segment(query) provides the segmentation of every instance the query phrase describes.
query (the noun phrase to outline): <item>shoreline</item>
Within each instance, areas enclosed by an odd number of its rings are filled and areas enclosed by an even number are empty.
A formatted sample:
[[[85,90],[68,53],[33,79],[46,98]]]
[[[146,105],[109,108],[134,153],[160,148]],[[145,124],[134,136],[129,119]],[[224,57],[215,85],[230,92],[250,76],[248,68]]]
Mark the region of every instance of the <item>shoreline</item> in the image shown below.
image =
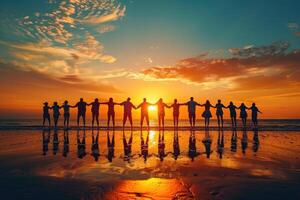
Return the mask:
[[[246,127],[246,129],[242,127],[236,127],[235,130],[238,131],[244,131],[242,130],[251,131],[255,130],[264,131],[300,131],[300,124],[299,126],[291,125],[287,125],[285,126],[259,126],[256,128],[250,126]],[[49,127],[43,128],[43,126],[37,125],[28,125],[12,126],[6,125],[8,126],[0,126],[0,130],[49,130]],[[91,126],[82,127],[84,126],[76,127],[78,126],[69,126],[68,130],[103,130],[101,131],[109,130],[122,131],[123,127],[121,126],[115,126],[115,128],[110,127],[108,130],[106,126],[93,127]],[[192,129],[188,126],[179,126],[178,128],[174,128],[174,126],[165,126],[164,130],[167,131],[177,130],[180,131],[187,131]],[[207,130],[204,126],[197,126],[193,128],[193,130],[198,131],[203,131]],[[217,131],[221,129],[217,126],[210,126],[208,130],[210,131]],[[229,126],[225,126],[220,130],[226,131],[231,131],[234,129],[233,128]],[[149,130],[153,130],[157,131],[163,129],[156,126],[151,126],[150,125]],[[132,131],[137,131],[141,130],[140,126],[133,126]],[[60,130],[65,130],[63,126],[59,126],[55,129]],[[124,130],[128,131],[131,130],[131,129],[128,125]],[[142,128],[143,131],[148,130],[146,126]],[[55,128],[50,126],[50,130],[54,130]]]

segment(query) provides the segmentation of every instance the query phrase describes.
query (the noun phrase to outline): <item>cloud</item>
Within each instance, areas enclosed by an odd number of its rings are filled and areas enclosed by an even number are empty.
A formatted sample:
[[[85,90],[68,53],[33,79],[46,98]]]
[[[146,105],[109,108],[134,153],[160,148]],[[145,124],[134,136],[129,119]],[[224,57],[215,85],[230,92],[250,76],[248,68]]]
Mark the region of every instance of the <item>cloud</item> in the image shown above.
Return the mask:
[[[287,24],[287,25],[290,30],[294,30],[293,31],[298,29],[299,27],[299,25],[298,24],[294,22],[291,22]]]
[[[117,28],[113,25],[104,25],[102,26],[98,29],[99,34],[100,33],[105,33],[110,32],[116,29]]]
[[[26,69],[34,70],[39,72],[49,74],[57,77],[63,75],[78,74],[83,65],[89,63],[93,61],[110,64],[116,61],[114,57],[110,55],[103,54],[103,48],[102,44],[98,41],[91,34],[86,34],[85,40],[74,43],[73,48],[63,47],[50,45],[52,44],[47,41],[42,41],[38,43],[11,43],[0,41],[0,44],[4,45],[10,48],[13,51],[9,51],[14,58],[14,62]]]
[[[75,77],[80,75],[80,79],[87,82],[87,79],[94,81],[99,80],[99,77],[103,77],[108,76],[103,73],[103,64],[110,64],[116,61],[115,57],[104,52],[104,47],[99,38],[94,35],[92,30],[97,30],[98,26],[92,24],[87,29],[83,21],[94,18],[103,22],[114,21],[125,15],[126,8],[120,4],[115,0],[71,0],[67,1],[49,1],[49,9],[45,12],[36,11],[30,15],[22,16],[16,19],[17,23],[10,32],[17,35],[15,42],[7,41],[0,41],[0,45],[4,45],[10,57],[1,56],[5,62],[13,63],[24,70],[42,73],[53,78],[74,83]],[[116,28],[112,25],[106,24],[102,26],[101,32],[107,32],[112,31]],[[98,70],[95,66],[99,67]]]
[[[199,85],[205,88],[226,88],[230,90],[258,89],[271,88],[299,87],[300,83],[300,51],[296,50],[287,53],[288,43],[273,43],[273,44],[259,47],[251,46],[244,48],[236,48],[230,51],[232,53],[232,57],[220,59],[197,57],[187,58],[179,61],[173,66],[158,66],[145,69],[140,73],[133,75],[129,75],[133,78],[148,80],[169,81],[180,81],[184,83]]]
[[[24,94],[19,98],[21,99],[25,98],[24,95],[26,92],[26,96],[33,94],[37,96],[39,100],[42,93],[45,96],[50,95],[48,96],[54,95],[56,96],[60,94],[73,93],[79,92],[84,93],[119,93],[120,91],[115,87],[113,85],[104,83],[100,81],[85,80],[81,78],[77,75],[70,75],[62,77],[56,78],[36,71],[28,70],[24,70],[23,67],[12,63],[8,63],[0,62],[0,68],[1,78],[0,82],[1,86],[0,92],[4,97],[6,93],[9,94],[15,94],[13,95]],[[10,84],[12,80],[14,80],[14,84]]]
[[[88,31],[83,24],[88,23],[92,25],[111,21],[115,21],[124,16],[126,8],[124,5],[123,7],[114,0],[95,0],[75,1],[71,1],[60,1],[62,2],[50,1],[49,4],[50,10],[45,13],[36,12],[29,16],[25,16],[18,19],[18,24],[14,32],[20,33],[27,38],[34,40],[46,40],[50,42],[54,42],[60,44],[67,45],[70,40],[74,38],[74,36],[79,35]]]
[[[81,23],[92,24],[96,24],[105,23],[118,20],[119,19],[124,16],[125,16],[126,6],[121,7],[119,4],[112,12],[104,15],[98,16],[93,16],[86,18],[88,19],[80,20]]]

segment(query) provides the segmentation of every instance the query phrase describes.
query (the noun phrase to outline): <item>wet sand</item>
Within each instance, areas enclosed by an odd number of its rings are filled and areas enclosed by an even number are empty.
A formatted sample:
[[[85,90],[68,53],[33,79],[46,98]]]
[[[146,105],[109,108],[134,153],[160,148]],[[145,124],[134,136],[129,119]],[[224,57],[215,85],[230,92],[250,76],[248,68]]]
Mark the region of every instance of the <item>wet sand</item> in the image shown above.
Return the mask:
[[[123,131],[113,131],[71,130],[67,132],[61,130],[55,131],[25,130],[1,130],[0,135],[0,189],[3,199],[299,199],[300,173],[300,132],[292,131],[226,131],[194,131],[167,131],[161,132],[153,130],[149,131],[148,156],[143,156],[140,142],[144,140],[143,151],[146,155],[148,131],[132,131],[132,151],[127,145],[124,152]],[[99,157],[96,162],[91,149],[94,135],[94,148],[97,134],[98,134]],[[131,131],[124,131],[125,143],[130,144]]]

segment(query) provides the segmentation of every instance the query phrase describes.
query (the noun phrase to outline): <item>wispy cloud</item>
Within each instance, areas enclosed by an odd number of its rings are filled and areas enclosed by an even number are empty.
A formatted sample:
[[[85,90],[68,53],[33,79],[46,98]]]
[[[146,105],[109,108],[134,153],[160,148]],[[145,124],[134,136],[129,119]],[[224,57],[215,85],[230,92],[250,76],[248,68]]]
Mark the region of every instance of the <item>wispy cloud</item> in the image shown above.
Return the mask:
[[[113,25],[104,25],[100,26],[100,28],[98,30],[99,33],[104,33],[112,31],[116,29],[117,28]]]
[[[119,19],[125,15],[126,7],[124,6],[122,7],[119,5],[110,13],[99,16],[91,16],[83,20],[80,20],[81,23],[92,24],[98,24],[105,23],[118,20]]]
[[[80,75],[80,79],[88,78],[95,81],[100,76],[106,76],[102,71],[96,70],[87,70],[91,63],[95,66],[101,66],[102,63],[107,64],[115,63],[116,59],[114,56],[104,53],[104,46],[99,39],[99,35],[93,33],[100,27],[96,24],[91,24],[88,30],[84,24],[86,20],[95,19],[105,22],[114,21],[125,15],[126,8],[114,0],[70,0],[68,1],[49,1],[49,9],[46,13],[36,12],[31,15],[23,16],[17,19],[18,25],[12,33],[18,34],[15,42],[7,41],[0,41],[0,45],[4,45],[12,57],[3,59],[7,62],[14,63],[26,70],[31,70],[53,76],[54,78],[63,77],[61,80],[71,80],[71,77]],[[112,31],[116,28],[112,25],[108,24],[103,24],[101,29],[102,33]]]

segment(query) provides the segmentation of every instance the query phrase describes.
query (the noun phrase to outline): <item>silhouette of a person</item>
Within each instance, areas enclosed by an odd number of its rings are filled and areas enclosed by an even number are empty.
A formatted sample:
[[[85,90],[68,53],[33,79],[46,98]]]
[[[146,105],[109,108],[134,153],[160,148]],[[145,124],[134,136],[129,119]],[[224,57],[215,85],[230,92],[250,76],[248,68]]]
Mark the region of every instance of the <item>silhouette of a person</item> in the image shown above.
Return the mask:
[[[196,147],[196,142],[195,131],[192,131],[191,129],[189,139],[189,150],[188,155],[191,159],[191,161],[194,161],[195,157],[198,155]]]
[[[180,105],[184,105],[182,104],[177,103],[177,99],[174,99],[174,102],[171,106],[167,106],[167,108],[173,108],[173,119],[174,127],[178,128],[176,127],[178,127],[179,115],[179,111]]]
[[[146,162],[149,154],[148,153],[148,149],[149,145],[148,147],[149,137],[149,132],[148,130],[146,140],[144,140],[142,130],[141,131],[141,156],[143,156],[144,160],[144,162]]]
[[[206,157],[209,158],[210,158],[210,154],[212,153],[211,148],[212,141],[209,134],[209,130],[207,128],[205,131],[205,135],[202,141],[203,145],[204,144],[206,152],[204,153],[206,153]]]
[[[82,117],[84,126],[85,127],[86,122],[85,118],[86,120],[86,109],[87,103],[83,101],[83,98],[80,98],[80,101],[76,103],[77,104],[73,106],[69,106],[73,108],[77,107],[78,111],[77,116],[77,126],[79,126],[79,122],[81,117]]]
[[[132,157],[132,142],[133,138],[132,135],[133,137],[132,131],[131,131],[129,140],[127,141],[125,136],[125,132],[123,130],[123,139],[124,155],[124,161],[126,161],[130,162],[130,158]]]
[[[60,107],[57,102],[54,102],[53,106],[51,108],[53,111],[53,115],[54,123],[55,127],[57,127],[58,121],[60,114],[59,110],[60,108]]]
[[[44,155],[46,155],[48,151],[48,148],[50,140],[50,129],[48,130],[43,130],[42,134],[43,148],[42,146],[43,154]]]
[[[164,132],[163,130],[161,135],[161,131],[159,131],[158,144],[158,156],[160,159],[160,161],[163,161],[164,159],[165,156],[166,158],[165,149],[165,145],[164,136]]]
[[[190,97],[190,101],[189,101],[186,103],[185,103],[181,105],[186,105],[188,106],[188,110],[189,120],[191,128],[195,127],[196,115],[196,107],[197,105],[200,106],[200,104],[196,102],[195,102],[193,97]]]
[[[97,133],[95,137],[94,132],[92,129],[92,140],[91,151],[91,155],[94,157],[95,161],[98,161],[100,155],[99,150],[99,141],[98,143],[99,139],[98,140],[99,136],[99,131],[98,129]]]
[[[218,126],[219,128],[222,127],[223,129],[223,123],[224,125],[223,118],[223,109],[221,108],[226,108],[221,102],[221,100],[219,99],[217,104],[215,106],[216,110],[216,114],[218,122]]]
[[[65,102],[64,100],[64,104],[59,108],[63,108],[64,112],[64,127],[67,128],[69,127],[70,111],[70,104],[69,106],[67,99]]]
[[[246,109],[250,109],[246,107],[244,103],[242,103],[239,108],[240,110],[240,118],[242,119],[242,123],[244,128],[246,127],[247,117],[248,116],[247,113]]]
[[[119,104],[122,105],[124,109],[123,120],[123,131],[127,120],[128,117],[131,126],[131,130],[133,125],[132,122],[132,108],[136,109],[136,107],[132,104],[130,100],[131,100],[128,96],[127,100]]]
[[[231,150],[232,152],[236,152],[237,150],[237,132],[235,128],[232,129],[231,144]]]
[[[110,163],[111,161],[112,163],[112,159],[114,158],[114,153],[115,141],[114,132],[113,130],[112,140],[110,140],[109,131],[107,131],[107,144],[108,152],[107,157]]]
[[[202,117],[206,118],[205,119],[205,128],[208,128],[209,126],[210,119],[212,116],[210,109],[210,107],[216,108],[214,106],[213,107],[208,99],[205,104],[200,105],[200,106],[204,106],[205,108],[204,112],[202,113]]]
[[[52,108],[48,106],[48,102],[44,102],[43,111],[43,127],[45,127],[45,121],[48,120],[49,126],[50,128],[51,123],[49,111],[49,109],[50,109]]]
[[[77,131],[77,154],[78,158],[82,159],[86,154],[86,148],[85,133],[85,129],[83,132],[83,136],[81,140],[80,138],[80,134],[78,129]]]
[[[92,127],[94,127],[94,122],[96,119],[97,127],[99,127],[99,111],[100,103],[98,99],[99,98],[95,98],[94,102],[92,102],[86,105],[90,106],[91,104],[92,108],[91,106],[92,118]]]
[[[53,140],[53,155],[56,155],[58,151],[59,146],[59,142],[58,133],[57,129],[54,129]]]
[[[65,157],[67,157],[67,155],[69,152],[69,135],[68,130],[65,130],[64,133],[64,140],[63,155]]]
[[[257,117],[258,113],[262,113],[257,107],[254,102],[253,104],[252,102],[252,106],[248,109],[250,109],[252,113],[252,120],[254,127],[257,127],[258,123]]]
[[[222,157],[224,150],[224,136],[223,129],[221,132],[219,129],[218,134],[217,147],[217,151],[219,155],[219,158],[222,159]]]
[[[228,108],[230,112],[231,121],[232,123],[232,127],[236,127],[237,126],[236,117],[236,109],[238,109],[238,107],[237,107],[232,103],[234,102],[230,102],[230,104],[225,108]]]
[[[146,98],[143,98],[143,102],[139,105],[138,104],[137,109],[141,108],[141,113],[140,126],[142,130],[144,118],[146,118],[146,121],[148,129],[149,131],[149,120],[148,109],[149,105],[153,105],[151,104],[148,102],[147,102]]]
[[[257,152],[259,148],[259,143],[260,145],[259,138],[258,129],[254,129],[253,140],[253,147],[252,145],[253,152]]]
[[[245,154],[246,152],[246,150],[248,146],[248,137],[247,132],[244,128],[243,133],[241,140],[242,153]]]
[[[109,98],[109,100],[110,101],[106,102],[100,104],[106,104],[108,105],[107,120],[107,128],[109,128],[110,122],[110,120],[112,120],[113,128],[115,127],[115,112],[114,107],[115,105],[119,105],[119,104],[114,102],[113,99],[114,98]]]
[[[179,142],[178,131],[174,130],[173,146],[173,155],[175,160],[177,160],[180,154],[180,147]]]
[[[158,118],[159,128],[160,128],[162,124],[162,128],[164,128],[164,124],[165,112],[165,107],[166,107],[168,106],[164,103],[162,98],[160,98],[156,104],[157,106],[158,114]]]

